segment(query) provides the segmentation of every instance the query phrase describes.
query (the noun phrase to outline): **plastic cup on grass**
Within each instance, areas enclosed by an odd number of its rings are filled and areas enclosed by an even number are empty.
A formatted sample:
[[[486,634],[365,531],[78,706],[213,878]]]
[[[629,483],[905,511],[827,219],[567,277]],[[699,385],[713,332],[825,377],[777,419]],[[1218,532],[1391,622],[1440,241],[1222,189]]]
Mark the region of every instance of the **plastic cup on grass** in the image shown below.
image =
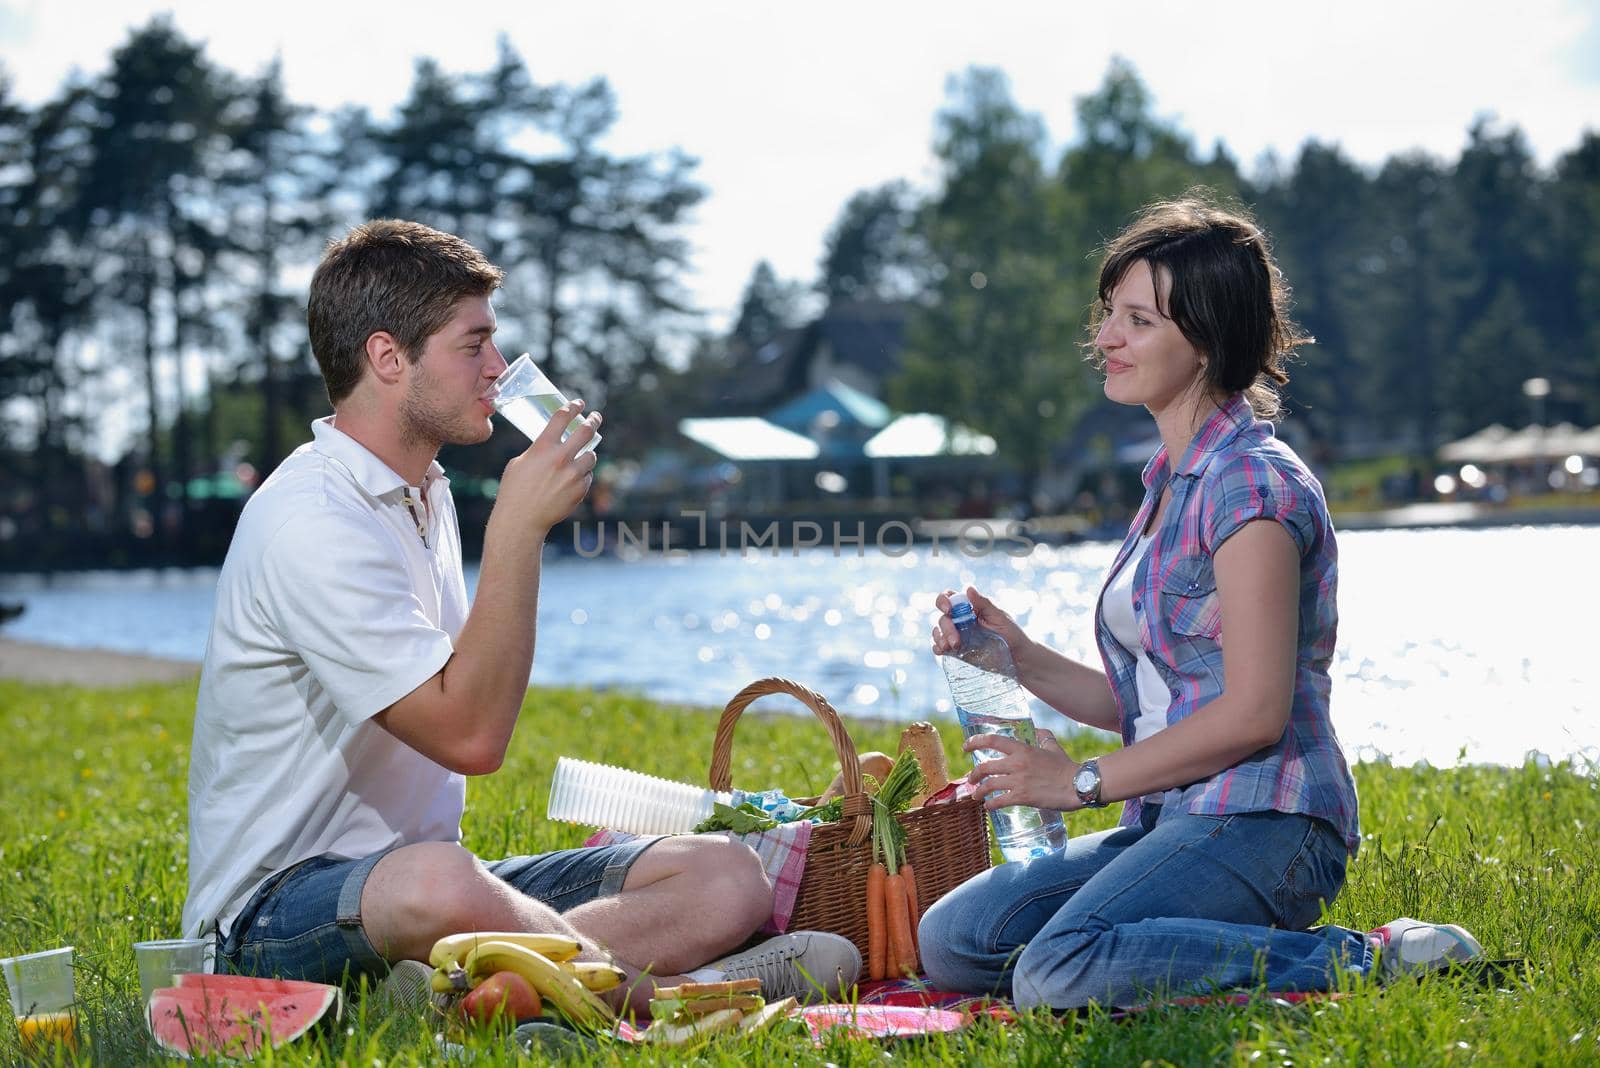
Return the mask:
[[[75,993],[73,968],[74,948],[69,946],[0,960],[0,967],[9,995],[13,1014],[25,1049],[42,1050],[54,1041],[76,1047]]]
[[[173,986],[175,975],[210,971],[211,953],[214,942],[212,938],[182,938],[140,942],[133,945],[140,983],[142,1005],[148,1006],[152,994],[157,990]]]

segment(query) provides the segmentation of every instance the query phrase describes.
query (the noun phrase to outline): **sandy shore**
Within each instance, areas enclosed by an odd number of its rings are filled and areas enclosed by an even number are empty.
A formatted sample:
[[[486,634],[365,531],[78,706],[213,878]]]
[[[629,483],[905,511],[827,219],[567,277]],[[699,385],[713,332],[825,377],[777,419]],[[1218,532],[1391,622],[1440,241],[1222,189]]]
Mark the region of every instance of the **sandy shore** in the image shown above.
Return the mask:
[[[67,648],[0,638],[0,679],[40,683],[66,683],[90,687],[105,687],[189,680],[198,675],[201,666],[197,663],[101,650]]]

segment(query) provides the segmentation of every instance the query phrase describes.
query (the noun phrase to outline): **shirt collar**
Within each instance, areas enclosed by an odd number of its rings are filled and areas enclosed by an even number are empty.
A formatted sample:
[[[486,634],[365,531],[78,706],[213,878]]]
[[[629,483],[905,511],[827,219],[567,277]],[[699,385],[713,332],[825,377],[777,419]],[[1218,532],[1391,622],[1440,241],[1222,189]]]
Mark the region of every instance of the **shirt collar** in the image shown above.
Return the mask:
[[[363,491],[374,499],[409,488],[404,479],[358,441],[333,425],[333,416],[313,421],[314,448],[320,453],[337,462],[347,470]],[[424,493],[431,488],[433,483],[443,478],[443,469],[436,460],[431,462],[423,480]]]
[[[1173,475],[1185,477],[1196,477],[1204,471],[1211,458],[1243,430],[1256,422],[1253,410],[1244,393],[1236,393],[1229,396],[1219,408],[1210,416],[1191,440]],[[1150,489],[1168,460],[1167,450],[1164,444],[1145,466],[1141,477],[1145,487]]]

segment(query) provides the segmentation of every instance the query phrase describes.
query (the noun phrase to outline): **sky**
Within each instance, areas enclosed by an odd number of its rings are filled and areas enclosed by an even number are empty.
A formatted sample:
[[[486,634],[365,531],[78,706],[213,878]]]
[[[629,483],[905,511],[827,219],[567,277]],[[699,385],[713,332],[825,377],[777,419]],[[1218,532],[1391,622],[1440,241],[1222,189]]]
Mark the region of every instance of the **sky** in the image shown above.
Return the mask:
[[[1446,159],[1457,155],[1475,118],[1486,113],[1523,129],[1538,159],[1546,166],[1600,124],[1600,4],[1593,0],[1285,2],[1281,0],[1145,0],[1135,3],[814,0],[802,5],[745,0],[449,2],[403,15],[407,5],[297,0],[236,4],[202,0],[0,0],[0,63],[21,98],[35,104],[53,93],[72,70],[98,75],[130,30],[163,11],[220,66],[251,75],[280,55],[290,96],[327,110],[353,102],[386,116],[408,92],[415,57],[426,54],[454,73],[483,71],[495,60],[497,35],[506,34],[541,85],[606,77],[616,92],[621,118],[606,144],[622,154],[680,148],[700,160],[696,176],[710,191],[688,229],[696,268],[686,284],[713,325],[725,325],[755,264],[765,257],[784,278],[814,281],[827,230],[851,194],[898,178],[931,188],[937,175],[929,146],[948,77],[974,64],[1005,70],[1019,106],[1041,115],[1057,149],[1074,138],[1073,101],[1098,87],[1113,55],[1129,59],[1153,94],[1157,114],[1175,120],[1205,150],[1219,140],[1249,169],[1269,149],[1288,162],[1309,138],[1336,144],[1362,164],[1417,147]]]

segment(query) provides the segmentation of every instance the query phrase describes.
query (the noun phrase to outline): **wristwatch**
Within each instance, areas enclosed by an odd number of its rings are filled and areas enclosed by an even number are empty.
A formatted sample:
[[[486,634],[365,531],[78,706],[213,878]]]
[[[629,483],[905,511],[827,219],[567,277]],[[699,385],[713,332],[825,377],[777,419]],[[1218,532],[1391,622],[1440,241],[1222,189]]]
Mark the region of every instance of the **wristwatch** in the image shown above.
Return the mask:
[[[1105,803],[1101,798],[1102,781],[1097,759],[1088,759],[1081,764],[1073,779],[1073,786],[1082,806],[1091,808],[1104,807]]]

